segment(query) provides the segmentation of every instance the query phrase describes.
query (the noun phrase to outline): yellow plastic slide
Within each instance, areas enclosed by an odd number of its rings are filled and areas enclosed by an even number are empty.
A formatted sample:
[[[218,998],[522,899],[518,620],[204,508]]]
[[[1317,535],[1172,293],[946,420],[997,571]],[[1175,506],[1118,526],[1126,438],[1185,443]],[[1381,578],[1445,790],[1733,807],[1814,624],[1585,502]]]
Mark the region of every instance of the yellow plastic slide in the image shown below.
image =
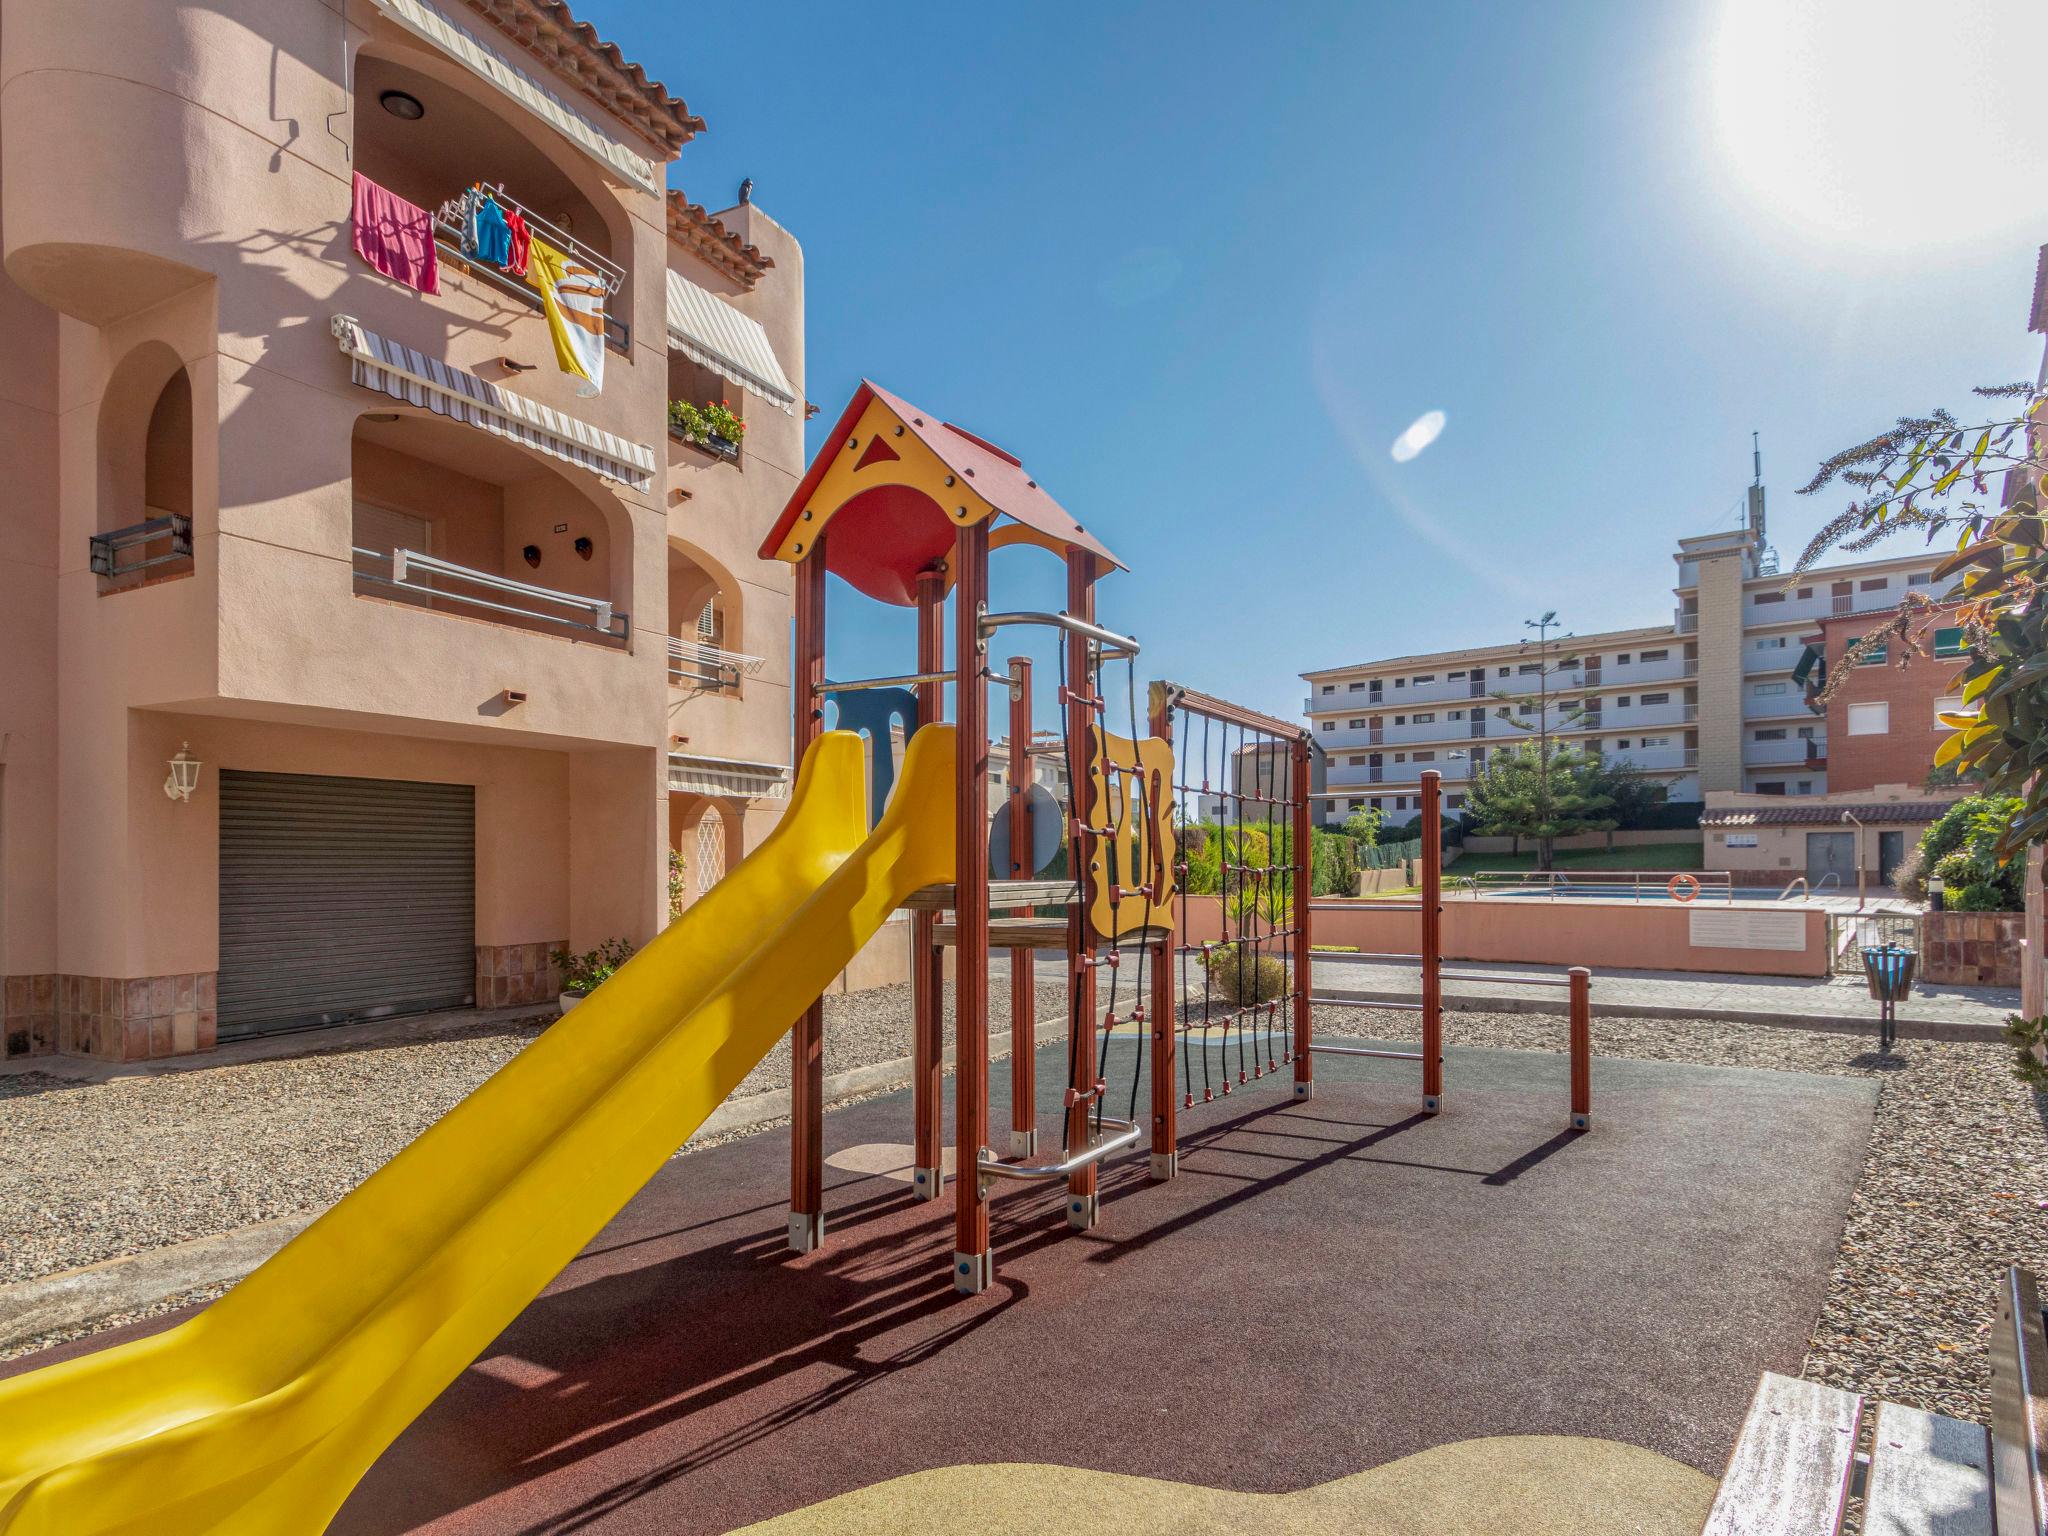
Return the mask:
[[[313,1532],[323,1529],[375,1458],[575,1256],[730,1093],[913,889],[954,877],[953,730],[935,724],[915,733],[885,818],[867,833],[864,746],[856,734],[828,732],[807,753],[783,821],[751,856],[578,1007],[217,1303],[173,1330],[0,1383],[0,1531],[7,1536]]]

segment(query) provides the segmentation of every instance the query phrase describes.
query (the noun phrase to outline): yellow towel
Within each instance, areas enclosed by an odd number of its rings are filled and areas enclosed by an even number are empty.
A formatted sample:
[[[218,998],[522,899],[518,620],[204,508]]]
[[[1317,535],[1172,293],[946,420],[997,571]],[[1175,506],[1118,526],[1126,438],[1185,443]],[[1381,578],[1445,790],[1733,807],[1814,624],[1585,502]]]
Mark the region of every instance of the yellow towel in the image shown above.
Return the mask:
[[[536,237],[531,238],[527,281],[540,293],[560,368],[584,381],[575,388],[579,396],[592,396],[601,392],[605,351],[604,316],[607,295],[604,281],[595,270]]]

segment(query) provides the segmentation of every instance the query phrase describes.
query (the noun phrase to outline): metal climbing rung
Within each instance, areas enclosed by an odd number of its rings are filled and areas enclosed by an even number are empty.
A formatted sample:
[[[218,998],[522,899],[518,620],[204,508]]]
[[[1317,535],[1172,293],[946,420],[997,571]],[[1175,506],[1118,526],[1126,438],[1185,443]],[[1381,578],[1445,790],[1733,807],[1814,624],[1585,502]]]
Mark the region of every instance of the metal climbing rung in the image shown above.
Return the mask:
[[[1310,996],[1311,1006],[1319,1006],[1396,1011],[1422,1012],[1422,1002],[1384,1002],[1361,999]]]
[[[1421,1061],[1425,1059],[1421,1052],[1391,1051],[1367,1048],[1312,1044],[1309,1050],[1315,1054],[1321,1054],[1412,1061]]]
[[[1101,1128],[1115,1133],[1052,1164],[1013,1164],[997,1158],[990,1149],[982,1148],[977,1155],[976,1164],[979,1193],[985,1198],[994,1181],[1001,1179],[1036,1181],[1065,1179],[1077,1169],[1105,1158],[1115,1152],[1138,1142],[1145,1134],[1142,1124],[1103,1117],[1098,1123]]]
[[[827,681],[821,685],[820,693],[847,692],[898,687],[907,687],[931,683],[944,683],[957,681],[956,671],[947,670],[843,681]]]
[[[1044,611],[1016,611],[985,614],[979,622],[983,634],[991,634],[998,628],[1013,625],[1043,625],[1082,635],[1098,643],[1104,656],[1137,656],[1140,650],[1139,643],[1134,637],[1123,635],[1064,613]]]

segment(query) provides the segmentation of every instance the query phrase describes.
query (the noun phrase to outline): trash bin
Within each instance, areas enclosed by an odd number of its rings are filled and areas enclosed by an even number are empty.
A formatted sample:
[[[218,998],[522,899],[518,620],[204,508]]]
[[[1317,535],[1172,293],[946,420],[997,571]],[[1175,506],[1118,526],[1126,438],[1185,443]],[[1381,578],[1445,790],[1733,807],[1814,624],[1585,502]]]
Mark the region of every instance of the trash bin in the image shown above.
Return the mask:
[[[1881,1051],[1889,1052],[1896,1036],[1895,1020],[1896,1004],[1909,999],[1917,965],[1917,951],[1894,943],[1863,947],[1860,953],[1871,997],[1880,1002],[1880,1027]]]

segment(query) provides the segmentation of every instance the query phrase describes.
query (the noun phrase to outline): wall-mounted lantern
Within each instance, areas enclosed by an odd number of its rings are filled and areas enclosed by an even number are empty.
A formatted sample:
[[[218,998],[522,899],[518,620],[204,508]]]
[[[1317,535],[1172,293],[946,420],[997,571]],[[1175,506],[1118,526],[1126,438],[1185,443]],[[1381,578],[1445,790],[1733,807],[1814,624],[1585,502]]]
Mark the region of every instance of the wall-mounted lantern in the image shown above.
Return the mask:
[[[169,773],[163,785],[167,797],[175,801],[189,801],[198,783],[202,762],[189,754],[189,742],[182,743],[179,752],[168,761]]]
[[[538,545],[529,544],[523,547],[523,557],[529,567],[538,568],[542,560],[542,553]]]
[[[594,543],[588,536],[581,536],[576,539],[573,546],[575,553],[586,561],[592,560],[594,552]]]

